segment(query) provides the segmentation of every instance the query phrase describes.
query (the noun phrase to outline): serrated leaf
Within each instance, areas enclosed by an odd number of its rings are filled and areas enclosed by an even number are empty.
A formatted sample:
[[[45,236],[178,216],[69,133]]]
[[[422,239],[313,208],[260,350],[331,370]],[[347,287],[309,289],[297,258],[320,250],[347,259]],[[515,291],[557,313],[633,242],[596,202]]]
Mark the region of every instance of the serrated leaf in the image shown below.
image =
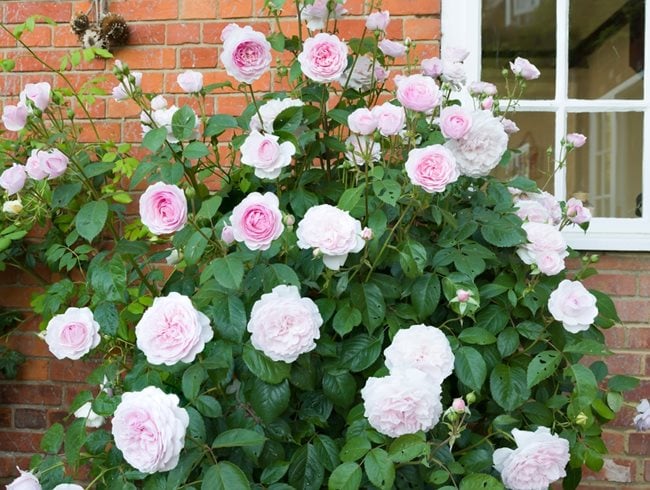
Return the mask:
[[[550,376],[555,373],[562,359],[561,354],[556,351],[544,351],[536,355],[531,361],[527,369],[527,384],[528,388],[531,388]]]
[[[435,275],[430,273],[425,273],[414,281],[411,296],[411,301],[419,317],[424,318],[432,314],[435,310],[439,302],[441,291],[439,278]]]
[[[473,390],[480,392],[487,376],[487,367],[485,361],[479,352],[475,348],[463,346],[459,348],[455,354],[454,370],[459,380],[464,384]]]
[[[215,465],[209,466],[203,477],[201,490],[245,490],[250,489],[250,484],[244,473],[239,467],[232,463],[227,461],[221,461]]]
[[[198,395],[200,391],[202,383],[207,379],[208,375],[204,367],[200,364],[194,364],[185,370],[182,379],[182,387],[183,395],[190,400],[194,400]]]
[[[108,210],[109,210],[107,202],[102,200],[103,201],[92,201],[83,205],[75,217],[75,223],[77,231],[81,236],[90,242],[101,232],[108,216]]]
[[[251,345],[247,343],[244,346],[242,357],[247,367],[253,374],[266,383],[277,384],[288,378],[291,370],[291,365],[282,361],[273,361],[261,352],[257,350]]]
[[[214,440],[212,444],[212,448],[226,448],[235,447],[258,446],[263,445],[267,438],[262,434],[251,430],[237,428],[239,429],[233,429],[220,433]]]
[[[343,367],[353,372],[360,372],[372,365],[378,358],[381,352],[383,340],[383,334],[376,338],[366,334],[362,334],[346,339],[342,344],[341,354],[339,360],[339,364]]]
[[[373,448],[366,456],[364,460],[364,468],[370,482],[381,490],[390,490],[393,486],[395,479],[395,467],[386,451],[380,448]]]
[[[164,126],[160,128],[155,128],[148,131],[144,136],[142,142],[142,146],[148,149],[153,152],[157,151],[161,148],[165,141],[167,136],[167,130]]]
[[[59,451],[64,439],[64,428],[60,423],[56,423],[51,426],[48,429],[43,435],[41,441],[40,446],[42,450],[48,453],[57,454]]]
[[[503,364],[498,364],[493,370],[490,376],[490,391],[495,402],[507,411],[511,411],[522,405],[530,396],[530,391],[526,382],[526,371],[519,367],[513,367]]]
[[[340,465],[333,471],[328,480],[328,490],[357,490],[360,486],[362,478],[362,474],[361,467],[356,463],[348,462]]]

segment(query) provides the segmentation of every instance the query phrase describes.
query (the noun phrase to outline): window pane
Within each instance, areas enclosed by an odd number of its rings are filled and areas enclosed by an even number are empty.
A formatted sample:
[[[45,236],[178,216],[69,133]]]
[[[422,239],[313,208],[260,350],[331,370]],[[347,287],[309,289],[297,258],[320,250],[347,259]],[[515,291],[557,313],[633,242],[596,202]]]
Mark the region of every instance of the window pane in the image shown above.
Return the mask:
[[[555,0],[482,0],[482,79],[498,84],[500,94],[506,95],[505,86],[501,72],[504,68],[509,68],[509,62],[520,56],[528,59],[540,69],[541,75],[539,79],[529,83],[523,98],[530,99],[554,99],[556,55],[556,11]]]
[[[555,117],[555,113],[525,112],[518,112],[512,115],[512,119],[521,130],[510,137],[509,149],[513,150],[510,163],[505,167],[499,169],[498,176],[504,178],[509,178],[519,175],[534,179],[540,188],[549,192],[553,193],[553,163],[547,159],[547,149],[553,147]]]
[[[643,99],[644,27],[644,14],[645,0],[571,0],[570,7],[569,60],[569,97],[585,99],[605,98],[610,99]]]
[[[641,193],[642,180],[643,114],[639,112],[591,113],[569,114],[568,122],[569,132],[580,132],[588,136],[587,145],[570,153],[567,165],[567,195],[579,198],[588,202],[594,216],[631,218],[637,216],[637,202]]]

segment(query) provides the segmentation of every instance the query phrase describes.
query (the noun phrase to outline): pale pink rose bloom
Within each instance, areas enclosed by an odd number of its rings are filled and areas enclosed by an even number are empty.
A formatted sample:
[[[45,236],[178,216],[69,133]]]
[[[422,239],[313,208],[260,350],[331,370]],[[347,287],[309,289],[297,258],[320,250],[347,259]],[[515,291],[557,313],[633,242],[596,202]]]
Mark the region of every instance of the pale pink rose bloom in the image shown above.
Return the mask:
[[[448,185],[456,181],[460,175],[455,159],[452,153],[442,145],[436,144],[421,148],[417,148],[410,151],[405,166],[406,171],[412,184],[422,187],[426,192],[430,193],[443,192]]]
[[[515,122],[511,120],[506,118],[503,118],[500,120],[505,132],[509,135],[512,134],[519,132],[519,128]]]
[[[495,118],[489,111],[475,111],[472,115],[472,125],[469,132],[461,140],[448,140],[445,145],[453,153],[456,158],[461,174],[472,177],[480,177],[488,175],[492,169],[496,167],[507,148],[508,138],[499,119]]]
[[[348,48],[346,43],[340,40],[337,36],[325,33],[320,33],[315,36],[308,38],[303,45],[303,50],[298,57],[302,72],[310,79],[314,81],[323,83],[332,82],[338,80],[347,66],[347,56]]]
[[[443,62],[440,58],[436,57],[432,57],[424,60],[421,63],[421,68],[424,75],[436,78],[442,75],[443,69]]]
[[[551,276],[558,274],[565,268],[564,255],[553,252],[539,252],[536,257],[536,264],[541,273]]]
[[[571,333],[587,330],[594,321],[598,314],[598,309],[596,305],[596,297],[587,290],[581,282],[577,281],[563,280],[551,294],[548,301],[548,308],[554,319],[563,323],[564,328]]]
[[[147,227],[152,234],[157,235],[161,235],[173,233],[182,229],[185,225],[187,221],[187,202],[183,191],[175,185],[159,182],[149,186],[139,199],[139,211],[142,223]]]
[[[17,105],[7,105],[3,107],[2,121],[7,130],[16,132],[22,130],[26,125],[28,114],[28,108],[23,104],[19,104]]]
[[[372,229],[368,227],[364,227],[361,233],[361,238],[366,241],[372,240],[374,236],[374,233]]]
[[[361,166],[374,162],[378,162],[381,158],[381,145],[373,140],[374,139],[370,136],[357,135],[353,134],[346,139],[345,143],[349,150],[345,152],[345,158],[356,165]]]
[[[588,222],[592,219],[591,211],[583,205],[582,201],[578,199],[574,198],[570,198],[566,204],[566,215],[569,220],[573,223],[578,225],[584,223]]]
[[[636,408],[637,412],[633,420],[636,428],[639,431],[643,431],[650,430],[650,404],[647,399],[643,399]]]
[[[500,472],[503,483],[509,490],[546,490],[550,484],[566,476],[565,468],[570,458],[568,441],[553,434],[545,427],[538,427],[535,432],[513,429],[512,434],[517,445],[517,449],[503,448],[496,449],[493,454],[493,461],[495,469]]]
[[[232,226],[228,225],[227,225],[223,227],[221,234],[221,240],[222,240],[228,245],[229,245],[235,242],[234,234]]]
[[[385,31],[390,21],[390,15],[389,11],[381,11],[372,13],[367,17],[365,25],[367,29],[372,30]]]
[[[121,452],[124,458],[131,466],[144,473],[152,473],[168,471],[174,468],[178,463],[180,453],[184,446],[185,435],[189,424],[189,416],[186,410],[179,407],[179,398],[173,394],[165,394],[159,387],[149,386],[140,391],[123,393],[112,420],[112,432],[116,446]]]
[[[39,481],[37,477],[29,471],[24,471],[17,467],[18,471],[20,472],[20,476],[15,479],[10,483],[6,487],[7,490],[41,490],[42,488]]]
[[[272,61],[271,46],[262,33],[255,31],[249,26],[242,28],[232,23],[224,38],[222,51],[220,59],[228,74],[240,82],[250,84],[268,72]]]
[[[86,402],[73,413],[76,418],[85,419],[85,426],[89,428],[98,428],[102,426],[105,422],[105,418],[95,413],[92,409],[92,402]]]
[[[366,91],[371,88],[373,81],[373,61],[366,55],[357,57],[355,64],[344,71],[340,77],[339,82],[342,86],[351,88],[361,92]],[[375,81],[380,81],[377,75],[378,71],[376,71],[382,67],[375,61]]]
[[[433,78],[418,74],[396,78],[397,89],[396,94],[397,98],[404,108],[419,112],[430,113],[435,107],[439,105],[442,99],[442,95],[440,90]]]
[[[46,178],[47,174],[41,165],[41,159],[40,155],[45,152],[39,150],[33,149],[30,154],[27,160],[25,165],[25,169],[29,177],[35,180],[41,180]]]
[[[459,413],[464,413],[467,409],[467,407],[465,401],[461,398],[455,398],[452,402],[451,408],[455,411]]]
[[[191,70],[187,70],[177,76],[177,82],[183,91],[187,93],[196,93],[200,92],[203,86],[203,73]]]
[[[238,24],[234,23],[230,23],[223,29],[220,38],[222,42],[222,43],[226,41],[230,35],[237,33],[241,28]]]
[[[81,486],[77,484],[73,484],[63,483],[64,484],[59,484],[52,489],[53,490],[84,490],[84,487]]]
[[[151,114],[151,118],[143,111],[140,117],[143,135],[150,131],[152,127],[159,128],[163,127],[167,129],[167,133],[166,140],[171,143],[175,143],[179,142],[178,138],[173,134],[172,121],[174,114],[180,109],[175,105],[167,107],[165,99],[159,100],[155,102],[160,108],[154,110]],[[189,138],[191,140],[199,138],[198,128],[200,124],[200,119],[195,116],[195,125],[193,133]]]
[[[253,192],[245,197],[233,210],[230,220],[234,239],[238,242],[242,242],[251,250],[265,250],[269,249],[273,241],[279,238],[284,230],[284,226],[277,196],[270,192],[263,194]]]
[[[168,296],[155,298],[152,305],[146,310],[135,328],[137,346],[145,355],[149,363],[155,365],[173,365],[179,362],[190,363],[194,361],[197,354],[203,351],[206,342],[210,341],[213,336],[213,331],[208,317],[194,307],[189,297],[180,294],[172,291]]]
[[[46,175],[47,179],[50,180],[63,175],[67,169],[69,162],[68,157],[58,149],[53,149],[46,151],[42,151],[38,153],[39,166]]]
[[[9,196],[17,193],[24,187],[26,181],[27,175],[25,166],[13,163],[13,166],[3,171],[0,177],[0,186],[6,191]]]
[[[361,236],[361,223],[347,212],[327,204],[310,207],[298,225],[296,233],[298,239],[297,244],[300,249],[318,248],[322,254],[324,265],[330,269],[337,270],[344,264],[349,253],[356,253],[362,250],[365,242]]]
[[[391,345],[384,349],[385,363],[391,374],[396,370],[411,369],[416,369],[426,374],[429,378],[429,383],[440,384],[453,372],[455,358],[448,339],[440,329],[430,326],[420,324],[404,329],[398,330],[393,339]]]
[[[251,333],[251,342],[253,346],[274,361],[293,362],[302,354],[309,352],[316,348],[315,340],[320,339],[320,330],[323,320],[315,303],[309,298],[301,297],[299,290],[296,286],[278,285],[269,293],[264,294],[254,303],[246,329]]]
[[[469,131],[472,125],[472,117],[470,113],[461,107],[456,105],[453,105],[443,108],[440,114],[440,128],[442,133],[446,138],[459,139],[464,137]]]
[[[27,102],[28,98],[40,111],[45,111],[50,103],[51,97],[51,87],[49,83],[45,82],[41,82],[33,84],[31,83],[26,84],[23,90],[20,94],[20,101],[27,107],[29,112],[32,111]]]
[[[519,246],[516,252],[523,262],[529,265],[536,264],[542,273],[549,275],[554,275],[560,272],[564,267],[564,258],[568,255],[566,242],[560,231],[555,226],[545,223],[525,222],[521,227],[526,231],[528,243]]]
[[[66,358],[76,360],[82,357],[99,345],[101,338],[99,332],[100,326],[94,319],[92,311],[86,307],[82,308],[70,307],[62,314],[55,315],[48,323],[45,331],[41,334],[46,342],[51,353],[58,359]]]
[[[279,137],[271,134],[263,134],[257,131],[253,131],[249,135],[240,148],[241,154],[241,162],[246,165],[253,167],[255,175],[260,178],[272,179],[277,177],[281,174],[281,169],[290,165],[292,158],[296,151],[295,146],[290,142],[285,142],[279,143]]]
[[[151,109],[155,111],[165,109],[168,107],[168,103],[164,96],[160,95],[157,95],[150,101]]]
[[[358,108],[349,115],[347,121],[351,132],[363,135],[368,135],[373,133],[377,128],[377,120],[374,114],[367,108]]]
[[[517,209],[516,213],[522,220],[526,220],[532,222],[553,224],[556,225],[560,223],[562,218],[562,210],[560,205],[552,194],[543,191],[539,193],[531,193],[521,194],[515,198],[514,205]]]
[[[450,83],[454,88],[458,88],[463,85],[466,81],[466,71],[463,63],[457,62],[451,62],[447,60],[443,60],[442,75],[443,80]]]
[[[460,289],[456,291],[456,299],[461,303],[466,303],[470,299],[472,295],[471,291]]]
[[[389,137],[399,134],[405,127],[406,123],[406,115],[404,107],[394,105],[388,102],[383,103],[383,104],[373,107],[372,111],[373,115],[377,121],[377,128],[382,136]]]
[[[383,82],[387,80],[390,72],[378,63],[375,63],[374,72],[375,80],[378,82]]]
[[[438,422],[442,413],[442,406],[440,401],[441,389],[440,385],[431,381],[428,375],[418,369],[404,369],[395,371],[388,376],[380,378],[372,377],[368,378],[364,387],[360,392],[364,402],[364,414],[371,426],[379,432],[393,438],[408,434],[431,430]]]
[[[510,62],[510,67],[512,72],[516,75],[521,77],[526,80],[531,80],[536,79],[540,76],[540,72],[535,65],[531,63],[526,58],[517,57],[514,62]]]
[[[462,63],[469,55],[469,51],[463,48],[459,47],[446,47],[443,51],[442,56],[443,60],[448,61],[452,63]]]
[[[468,88],[471,95],[479,95],[494,96],[497,92],[497,88],[494,84],[487,82],[481,81],[471,83]]]
[[[330,0],[315,0],[313,4],[304,6],[301,15],[302,19],[307,23],[307,27],[311,30],[320,30],[325,29],[328,18],[333,20],[336,19],[340,19],[347,11],[341,4],[336,3],[333,11],[329,9]]]
[[[140,87],[142,79],[143,74],[140,72],[130,72],[129,75],[125,75],[121,83],[112,89],[112,95],[115,101],[122,101],[128,99],[130,94],[134,92],[136,88]],[[133,77],[133,80],[130,80],[130,77]]]
[[[379,49],[384,55],[389,56],[395,58],[403,56],[406,54],[406,47],[403,43],[386,39],[382,39],[378,44]]]
[[[481,100],[481,108],[485,110],[491,110],[494,104],[494,100],[493,97],[489,96],[490,97],[486,97],[482,102]]]
[[[268,133],[273,133],[274,129],[274,123],[277,117],[285,110],[292,107],[303,107],[305,103],[297,99],[286,98],[284,99],[273,99],[269,100],[259,107],[259,116],[256,112],[251,119],[249,127],[251,131],[258,131]],[[262,121],[259,120],[261,115]]]
[[[566,141],[574,147],[577,148],[581,147],[586,143],[587,137],[582,134],[578,133],[569,133],[566,137]]]

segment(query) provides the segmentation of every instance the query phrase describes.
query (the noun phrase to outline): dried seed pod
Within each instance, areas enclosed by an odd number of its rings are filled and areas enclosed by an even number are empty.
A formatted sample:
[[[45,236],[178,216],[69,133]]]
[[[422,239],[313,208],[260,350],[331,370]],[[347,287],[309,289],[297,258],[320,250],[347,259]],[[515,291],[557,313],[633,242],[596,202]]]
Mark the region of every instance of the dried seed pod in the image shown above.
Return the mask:
[[[110,46],[119,46],[127,43],[129,35],[129,28],[124,18],[117,14],[110,13],[101,18],[100,27],[101,35],[109,42]]]
[[[75,34],[81,38],[85,32],[90,26],[90,21],[88,17],[85,13],[77,13],[71,20],[70,24],[72,30]]]
[[[83,34],[81,38],[82,46],[84,48],[88,48],[93,47],[107,49],[109,48],[109,43],[106,38],[102,35],[99,27],[95,25],[91,25]]]

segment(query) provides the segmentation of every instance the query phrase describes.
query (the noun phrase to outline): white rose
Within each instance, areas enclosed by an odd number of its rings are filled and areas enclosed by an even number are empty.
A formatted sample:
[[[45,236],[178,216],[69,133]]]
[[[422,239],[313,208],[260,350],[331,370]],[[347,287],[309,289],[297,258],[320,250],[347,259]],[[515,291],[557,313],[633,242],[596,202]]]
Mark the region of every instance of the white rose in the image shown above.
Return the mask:
[[[203,86],[203,73],[191,70],[187,70],[177,76],[177,82],[180,87],[187,93],[196,93],[200,92]]]
[[[594,321],[598,314],[598,310],[596,306],[596,297],[592,294],[578,281],[563,280],[551,294],[548,301],[548,308],[554,319],[563,323],[564,328],[571,333],[576,333],[580,331],[587,330]]]
[[[29,471],[24,471],[17,467],[18,471],[20,472],[20,476],[13,480],[10,484],[6,485],[6,490],[41,490],[42,488],[39,481],[36,476]]]
[[[4,202],[2,207],[3,212],[9,215],[18,215],[23,210],[23,206],[20,199],[16,199],[18,200],[13,200]]]
[[[373,162],[378,162],[381,157],[381,145],[373,140],[371,136],[351,135],[346,140],[346,146],[351,149],[345,152],[345,158],[356,165],[361,166]]]
[[[277,178],[280,174],[282,168],[290,165],[292,158],[296,151],[295,146],[290,142],[286,142],[278,143],[279,137],[271,134],[263,134],[257,131],[253,131],[246,139],[241,147],[241,162],[256,169],[254,172],[257,177],[270,179]]]
[[[643,399],[636,408],[637,414],[634,418],[634,423],[637,430],[641,431],[650,430],[650,403],[647,399]]]
[[[70,307],[62,314],[55,315],[49,322],[43,334],[44,339],[53,355],[58,359],[67,358],[77,360],[99,345],[101,339],[99,333],[99,325],[94,319],[93,314],[89,308],[80,308]]]
[[[283,99],[273,99],[268,101],[259,107],[259,116],[256,112],[251,119],[249,126],[251,131],[263,131],[266,133],[273,133],[274,127],[273,128],[274,122],[278,115],[285,110],[291,107],[300,107],[304,105],[303,101],[296,99],[287,98]],[[261,115],[262,121],[259,120]]]
[[[91,402],[86,402],[74,412],[74,417],[82,419],[86,419],[85,426],[91,428],[96,428],[100,427],[104,424],[105,418],[97,414],[92,410],[92,406]]]

